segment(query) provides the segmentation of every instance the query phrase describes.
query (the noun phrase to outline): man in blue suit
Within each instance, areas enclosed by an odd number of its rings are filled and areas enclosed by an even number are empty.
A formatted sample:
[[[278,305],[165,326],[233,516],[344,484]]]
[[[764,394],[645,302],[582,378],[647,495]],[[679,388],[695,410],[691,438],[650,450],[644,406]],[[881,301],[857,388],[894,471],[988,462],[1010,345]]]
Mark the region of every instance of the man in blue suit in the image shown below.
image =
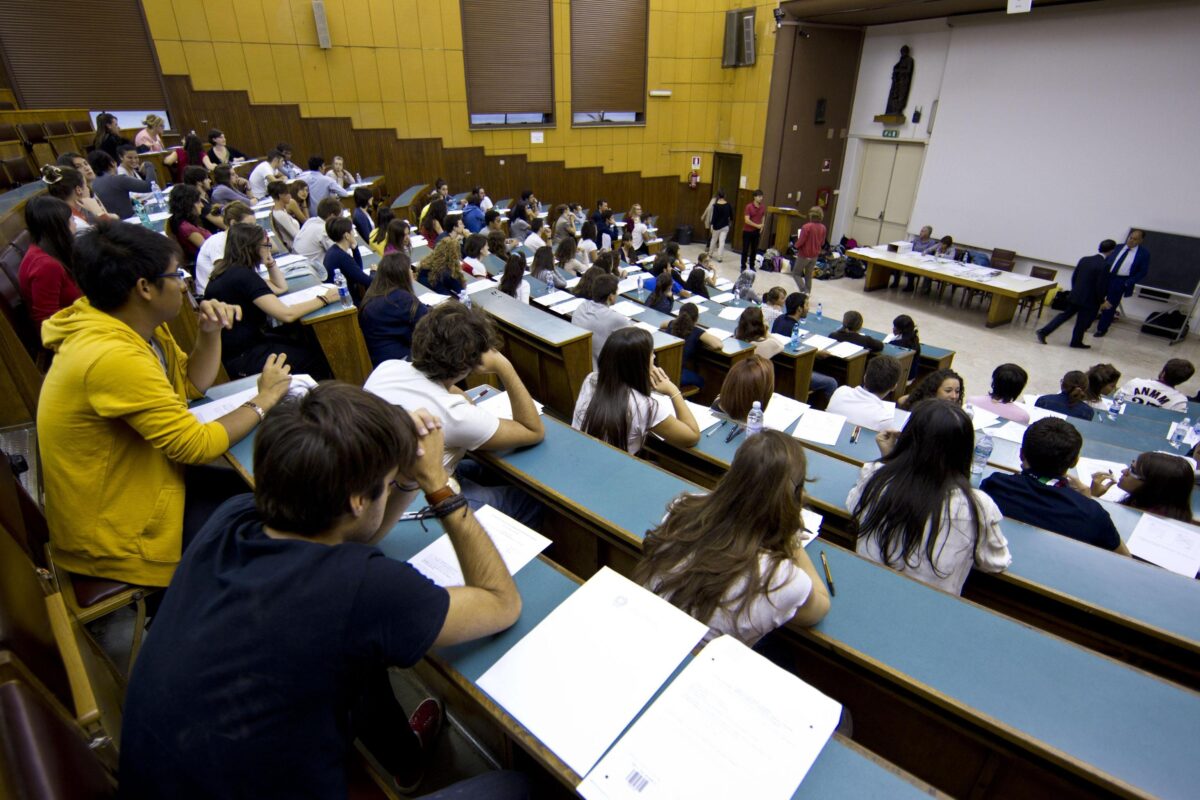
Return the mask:
[[[1113,240],[1107,239],[1100,243],[1098,253],[1080,259],[1072,275],[1071,291],[1068,298],[1069,306],[1042,328],[1036,331],[1037,338],[1043,344],[1047,344],[1046,337],[1072,317],[1076,319],[1070,343],[1071,348],[1088,349],[1092,346],[1083,343],[1083,336],[1096,317],[1106,299],[1110,266],[1108,260],[1117,246]]]
[[[1131,229],[1124,246],[1117,249],[1106,258],[1108,269],[1108,286],[1106,299],[1102,306],[1095,337],[1103,337],[1110,326],[1122,297],[1131,297],[1136,284],[1145,278],[1149,270],[1150,254],[1140,246],[1145,234],[1141,229]]]

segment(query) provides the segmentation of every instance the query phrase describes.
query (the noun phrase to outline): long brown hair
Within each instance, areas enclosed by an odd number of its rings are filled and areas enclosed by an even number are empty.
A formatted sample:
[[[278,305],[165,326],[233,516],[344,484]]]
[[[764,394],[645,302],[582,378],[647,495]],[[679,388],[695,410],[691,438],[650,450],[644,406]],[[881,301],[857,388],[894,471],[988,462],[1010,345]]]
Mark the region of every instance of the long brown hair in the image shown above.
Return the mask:
[[[723,382],[717,400],[720,409],[732,419],[740,421],[745,420],[755,401],[759,401],[761,408],[765,410],[774,390],[774,371],[771,362],[755,353],[734,365],[728,372]]]
[[[1086,401],[1088,386],[1088,380],[1086,374],[1076,369],[1065,373],[1060,383],[1061,390],[1067,397],[1069,403],[1074,404]]]
[[[461,267],[460,249],[457,241],[449,236],[437,244],[432,253],[424,258],[421,263],[421,268],[428,270],[428,283],[431,287],[436,286],[447,273],[453,278],[461,283],[465,283],[464,276]]]
[[[255,270],[261,262],[259,255],[259,247],[267,237],[266,231],[255,223],[237,223],[229,227],[223,258],[217,260],[209,280],[210,284],[215,279],[229,269],[240,267]]]
[[[371,302],[381,299],[394,304],[399,305],[396,299],[388,298],[391,293],[398,290],[406,292],[412,296],[408,310],[409,315],[414,315],[420,302],[415,296],[412,279],[411,261],[408,255],[402,252],[394,252],[383,257],[378,264],[371,284],[364,294],[360,306],[360,314]]]
[[[776,574],[794,550],[793,537],[800,528],[806,465],[804,449],[796,439],[780,432],[767,430],[743,442],[725,476],[707,495],[681,495],[672,505],[665,520],[646,534],[642,557],[632,577],[701,622],[707,622],[722,608],[741,618],[755,600],[777,587]],[[769,558],[765,570],[759,561],[764,554]]]
[[[735,339],[748,342],[755,342],[766,338],[767,333],[761,307],[751,306],[741,313],[734,334]]]
[[[1120,503],[1172,519],[1193,523],[1191,495],[1194,484],[1194,474],[1190,464],[1181,457],[1163,453],[1145,452],[1135,458],[1132,469],[1142,483]]]

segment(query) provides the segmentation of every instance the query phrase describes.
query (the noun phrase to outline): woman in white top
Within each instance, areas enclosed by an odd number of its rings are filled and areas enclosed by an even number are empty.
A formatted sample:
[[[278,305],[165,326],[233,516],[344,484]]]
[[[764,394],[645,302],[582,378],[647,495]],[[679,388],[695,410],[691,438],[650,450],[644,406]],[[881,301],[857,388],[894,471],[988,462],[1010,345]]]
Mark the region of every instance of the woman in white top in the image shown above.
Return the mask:
[[[594,222],[588,220],[582,223],[582,235],[578,243],[576,258],[586,266],[594,265],[599,249],[595,240],[597,236],[597,230]]]
[[[989,496],[970,486],[970,468],[975,435],[971,420],[961,408],[947,401],[929,398],[915,406],[903,432],[885,431],[875,436],[883,459],[863,465],[857,485],[851,489],[845,504],[858,525],[857,553],[949,593],[959,594],[973,564],[985,572],[1001,572],[1011,564],[1011,556],[999,525],[1003,515]]]
[[[482,260],[490,252],[487,241],[487,237],[481,234],[471,234],[466,239],[464,249],[465,255],[462,263],[463,271],[475,277],[486,278],[489,274]]]
[[[524,280],[526,264],[525,257],[518,253],[513,253],[508,256],[500,281],[499,287],[500,291],[511,296],[524,303],[528,303],[530,298],[530,284]]]
[[[761,307],[751,306],[744,310],[738,320],[734,333],[734,338],[754,345],[756,355],[768,360],[783,351],[784,345],[768,333]],[[710,349],[719,350],[723,349],[723,340],[715,334],[706,331],[701,337],[701,343]]]
[[[641,328],[630,327],[611,332],[599,354],[597,371],[587,375],[574,410],[572,427],[634,454],[640,450],[648,433],[652,432],[679,447],[692,447],[699,441],[699,428],[680,391],[654,362],[653,339],[650,333]],[[670,400],[671,411],[650,395],[652,390],[664,395]]]
[[[279,240],[279,244],[288,252],[292,252],[295,239],[300,230],[300,225],[291,214],[288,209],[292,199],[288,184],[282,181],[270,181],[267,187],[268,195],[273,202],[271,213],[271,218],[273,229]]]
[[[733,636],[749,646],[782,625],[805,627],[815,625],[827,614],[830,604],[828,593],[816,569],[800,543],[803,526],[801,515],[806,468],[803,446],[791,436],[775,431],[765,431],[742,442],[725,477],[706,495],[681,495],[672,505],[662,523],[645,536],[643,558],[634,571],[634,579],[711,628],[705,640],[724,634]]]
[[[1110,403],[1105,397],[1116,391],[1121,375],[1114,365],[1107,363],[1102,363],[1091,366],[1087,371],[1088,387],[1085,399],[1089,406],[1099,411],[1105,412],[1109,411]]]
[[[646,240],[648,233],[648,227],[642,220],[640,214],[640,207],[635,207],[636,210],[632,209],[627,217],[626,222],[631,232],[630,237],[632,246],[636,254],[641,255],[646,255],[648,251]]]
[[[768,331],[772,329],[775,320],[785,312],[785,304],[787,292],[781,287],[777,286],[772,288],[762,295],[763,304],[762,309],[764,320],[764,324]]]

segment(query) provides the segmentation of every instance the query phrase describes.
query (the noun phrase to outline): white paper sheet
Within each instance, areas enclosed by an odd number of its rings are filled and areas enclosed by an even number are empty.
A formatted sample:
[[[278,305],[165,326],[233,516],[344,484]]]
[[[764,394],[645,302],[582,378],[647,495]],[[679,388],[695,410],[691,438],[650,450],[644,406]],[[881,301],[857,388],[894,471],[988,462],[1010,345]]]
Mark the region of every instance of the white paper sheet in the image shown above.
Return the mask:
[[[700,295],[692,295],[692,296],[680,299],[680,304],[693,304],[699,306],[703,304],[706,298]]]
[[[635,798],[754,798],[758,800],[786,800],[793,795],[832,734],[840,718],[841,705],[729,636],[720,636],[705,647],[581,783],[577,791],[588,800],[631,800]]]
[[[484,291],[489,289],[498,288],[498,284],[492,280],[486,279],[479,279],[469,283],[465,286],[465,290],[468,295],[472,295],[478,292]]]
[[[482,390],[482,394],[476,396],[476,405],[487,410],[499,418],[509,420],[514,420],[510,396],[507,391],[500,391],[492,387],[487,387]],[[532,400],[539,415],[543,414],[544,405],[536,400]]]
[[[652,333],[660,332],[660,329],[656,326],[650,323],[642,321],[639,321],[635,323],[634,327],[640,328]]]
[[[989,411],[972,406],[971,415],[974,429],[978,430],[989,427],[998,423],[1000,419],[997,415]]]
[[[584,776],[705,634],[707,627],[652,593],[605,567],[579,588],[505,654],[479,680],[477,684],[577,773]]]
[[[894,412],[892,423],[889,429],[902,431],[906,425],[911,415],[911,412],[896,408]]]
[[[733,332],[719,328],[714,327],[710,327],[705,331],[717,337],[723,341],[733,336]]]
[[[813,333],[803,339],[803,344],[816,348],[819,352],[824,352],[840,343],[829,337]]]
[[[1118,462],[1080,457],[1074,471],[1076,476],[1085,484],[1091,485],[1093,474],[1100,472],[1109,472],[1115,479],[1119,479],[1126,465]]]
[[[565,290],[557,290],[552,293],[532,298],[534,302],[546,307],[570,300],[575,299],[575,295]]]
[[[284,305],[293,306],[306,302],[324,294],[327,290],[337,288],[331,284],[319,284],[313,286],[298,290],[294,292],[282,295],[278,298]]]
[[[496,547],[510,574],[514,575],[547,547],[552,541],[490,506],[485,505],[474,513],[476,518]],[[443,535],[411,558],[408,562],[425,576],[442,588],[464,586],[465,582],[461,567],[448,535]]]
[[[298,264],[304,264],[309,261],[304,256],[293,254],[289,254],[287,255],[280,256],[275,259],[276,263],[281,269]]]
[[[729,292],[726,292],[709,297],[712,302],[719,303],[725,303],[735,299],[735,295]]]
[[[839,342],[825,351],[831,356],[846,359],[852,358],[865,351],[862,347],[851,342]]]
[[[617,292],[619,294],[623,294],[637,289],[639,284],[639,277],[635,276],[636,277],[628,277],[622,280],[618,283]]]
[[[1188,578],[1195,578],[1200,569],[1200,531],[1192,526],[1167,520],[1144,513],[1125,544],[1133,555]]]
[[[428,292],[418,295],[419,302],[429,306],[434,306],[451,299],[449,295],[440,294],[435,292]]]
[[[736,321],[740,318],[745,310],[744,308],[730,307],[726,307],[721,309],[718,315],[721,319]]]
[[[190,409],[191,413],[202,423],[208,423],[216,420],[231,412],[256,396],[259,390],[256,385],[247,389]],[[303,394],[316,385],[316,381],[306,374],[293,375],[288,394]]]
[[[764,427],[783,432],[810,408],[807,404],[774,392],[764,411]]]
[[[836,444],[846,419],[844,416],[810,408],[804,412],[792,434],[795,438],[807,441],[830,445]]]
[[[820,529],[823,523],[823,516],[808,508],[802,508],[801,513],[804,530],[799,532],[800,543],[805,548],[819,536]]]
[[[627,317],[631,317],[647,310],[647,307],[635,302],[628,300],[623,300],[613,305],[612,309]]]
[[[1027,427],[1011,420],[1005,422],[1005,424],[995,428],[989,429],[988,432],[991,436],[1009,441],[1017,444],[1021,444]]]
[[[361,256],[366,257],[370,256],[375,252],[368,246],[364,245],[360,245],[358,249]]]
[[[571,315],[581,305],[585,302],[585,298],[577,297],[557,304],[551,307],[551,310],[564,315]]]
[[[1067,415],[1047,409],[1024,403],[1018,403],[1017,405],[1026,410],[1029,415],[1030,420],[1030,424],[1045,418],[1067,419]]]
[[[572,289],[576,287],[582,280],[582,276],[578,276],[571,279],[566,282],[566,286],[568,289]]]
[[[713,414],[710,407],[684,400],[698,425],[698,429],[702,432],[718,422],[720,418]],[[651,396],[667,414],[674,416],[674,410],[673,401],[667,396],[657,392],[652,392]]]
[[[778,333],[772,333],[769,335],[786,348],[790,346],[791,341],[790,336]]]
[[[720,289],[727,290],[732,289],[734,285],[733,281],[727,278],[717,278],[715,283],[716,287]]]

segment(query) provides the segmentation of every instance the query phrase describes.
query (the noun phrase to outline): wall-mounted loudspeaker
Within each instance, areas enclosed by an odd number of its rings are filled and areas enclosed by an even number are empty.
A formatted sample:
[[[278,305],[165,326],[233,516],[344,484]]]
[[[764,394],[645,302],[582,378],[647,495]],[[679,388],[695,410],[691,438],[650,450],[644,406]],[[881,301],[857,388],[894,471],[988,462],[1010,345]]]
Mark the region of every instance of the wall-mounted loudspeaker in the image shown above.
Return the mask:
[[[320,49],[331,49],[332,46],[329,31],[324,3],[323,0],[312,0],[312,4],[315,26]]]

